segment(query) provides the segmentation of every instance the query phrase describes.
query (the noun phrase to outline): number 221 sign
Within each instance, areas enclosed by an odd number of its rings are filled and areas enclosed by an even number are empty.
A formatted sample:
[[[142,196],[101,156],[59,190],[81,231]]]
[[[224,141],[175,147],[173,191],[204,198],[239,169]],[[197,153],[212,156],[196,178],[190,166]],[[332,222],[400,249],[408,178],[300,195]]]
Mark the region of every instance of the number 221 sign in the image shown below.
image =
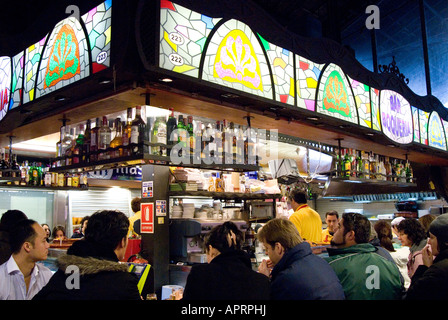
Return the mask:
[[[141,203],[141,233],[154,233],[154,203]]]

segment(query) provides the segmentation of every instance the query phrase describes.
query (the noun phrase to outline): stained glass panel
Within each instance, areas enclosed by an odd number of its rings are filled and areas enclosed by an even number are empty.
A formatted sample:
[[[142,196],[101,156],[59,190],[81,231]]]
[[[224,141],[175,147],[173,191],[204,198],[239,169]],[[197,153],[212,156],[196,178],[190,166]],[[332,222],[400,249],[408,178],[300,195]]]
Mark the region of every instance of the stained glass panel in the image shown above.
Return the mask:
[[[442,123],[441,119],[437,112],[433,111],[430,116],[429,118],[428,127],[428,145],[435,148],[443,150],[446,150],[446,141],[445,134]]]
[[[317,112],[346,121],[353,123],[358,124],[358,119],[355,101],[351,90],[349,81],[340,67],[334,64],[329,64],[324,70],[319,85],[317,103]]]
[[[82,21],[84,22],[89,40],[92,60],[92,73],[98,72],[110,66],[111,44],[111,30],[112,8],[112,0],[108,0],[89,11],[89,12],[82,16]]]
[[[379,90],[374,88],[370,87],[370,99],[371,103],[372,119],[372,129],[379,131],[381,131],[381,121],[379,109]]]
[[[347,77],[351,84],[356,104],[359,119],[359,123],[361,126],[371,128],[372,126],[371,114],[370,91],[370,87],[356,80],[352,79],[348,76]]]
[[[428,145],[427,124],[428,126],[429,113],[426,112],[419,109],[419,114],[420,134],[420,142],[423,144]]]
[[[233,19],[226,22],[220,26],[213,35],[208,46],[204,61],[202,78],[206,81],[211,82],[237,90],[270,99],[273,99],[272,87],[270,71],[264,53],[257,36],[247,25],[239,21]]]
[[[416,142],[420,143],[420,135],[419,116],[419,109],[416,109],[418,108],[412,106],[411,109],[412,109],[412,113],[414,128],[414,136],[413,141]]]
[[[289,104],[294,106],[294,58],[294,54],[288,50],[280,47],[268,42],[259,35],[265,50],[266,51],[273,75],[273,79],[275,91],[275,99],[276,101]]]
[[[9,103],[11,88],[11,58],[6,56],[2,56],[4,57],[0,57],[0,121],[5,116],[7,112],[9,107]]]
[[[24,51],[23,51],[16,55],[12,59],[12,66],[13,68],[11,92],[10,109],[20,106],[22,103],[23,80],[24,60]]]
[[[324,66],[324,64],[317,64],[310,60],[304,58],[298,55],[295,55],[297,72],[297,79],[296,83],[297,91],[297,103],[298,107],[310,110],[311,111],[315,111],[315,102],[318,80]]]
[[[47,45],[43,53],[41,62],[36,90],[36,98],[42,96],[86,77],[90,75],[89,68],[89,50],[87,40],[83,29],[79,21],[72,16],[61,21],[56,25],[51,34]]]
[[[159,66],[162,68],[198,78],[199,74],[199,69],[201,57],[207,38],[212,30],[222,18],[212,18],[193,11],[166,0],[161,0],[160,25],[160,51]]]
[[[44,44],[47,38],[48,33],[44,38],[35,44],[30,46],[26,49],[25,58],[24,90],[23,95],[23,102],[24,104],[28,102],[33,101],[35,97],[35,93],[34,91],[38,66],[41,59]]]

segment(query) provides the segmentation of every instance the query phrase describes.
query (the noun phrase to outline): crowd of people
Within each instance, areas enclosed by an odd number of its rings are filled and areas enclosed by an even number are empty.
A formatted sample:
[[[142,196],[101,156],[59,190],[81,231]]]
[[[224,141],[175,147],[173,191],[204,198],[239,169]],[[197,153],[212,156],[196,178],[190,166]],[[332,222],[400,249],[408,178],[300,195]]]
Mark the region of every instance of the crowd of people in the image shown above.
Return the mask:
[[[423,219],[397,218],[390,223],[382,219],[373,225],[363,214],[347,212],[340,215],[335,211],[330,211],[325,216],[326,229],[322,229],[322,221],[319,214],[308,206],[304,193],[293,191],[288,198],[294,213],[288,218],[273,218],[257,230],[257,239],[263,246],[268,257],[259,264],[258,270],[254,270],[249,255],[242,249],[244,236],[233,222],[228,221],[213,228],[204,238],[204,248],[208,263],[193,265],[186,281],[182,300],[359,300],[448,299],[448,213],[437,216],[427,216]],[[18,210],[10,210],[3,214],[0,223],[0,300],[40,300],[75,299],[138,300],[142,298],[137,287],[138,280],[136,275],[128,271],[127,265],[118,263],[124,258],[129,236],[136,231],[125,214],[119,211],[104,210],[96,212],[83,220],[80,235],[81,240],[74,242],[65,255],[58,258],[58,269],[54,274],[39,262],[47,258],[50,235],[59,239],[66,236],[64,230],[56,227],[51,234],[48,225],[41,225]],[[311,249],[317,244],[326,244],[326,255],[317,254]],[[74,266],[79,277],[70,283]]]

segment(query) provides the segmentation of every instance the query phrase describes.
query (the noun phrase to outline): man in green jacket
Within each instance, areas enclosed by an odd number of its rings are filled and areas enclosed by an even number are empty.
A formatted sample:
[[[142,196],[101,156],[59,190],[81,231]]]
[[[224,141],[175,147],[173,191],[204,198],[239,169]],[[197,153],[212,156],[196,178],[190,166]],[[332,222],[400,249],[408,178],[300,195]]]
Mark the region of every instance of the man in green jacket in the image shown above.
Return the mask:
[[[398,267],[393,262],[389,261],[376,253],[378,249],[370,243],[368,243],[371,229],[369,220],[363,215],[356,213],[344,213],[338,223],[338,229],[335,233],[331,242],[333,247],[328,249],[329,258],[326,259],[335,271],[344,289],[346,299],[351,300],[383,300],[402,299],[403,287]]]

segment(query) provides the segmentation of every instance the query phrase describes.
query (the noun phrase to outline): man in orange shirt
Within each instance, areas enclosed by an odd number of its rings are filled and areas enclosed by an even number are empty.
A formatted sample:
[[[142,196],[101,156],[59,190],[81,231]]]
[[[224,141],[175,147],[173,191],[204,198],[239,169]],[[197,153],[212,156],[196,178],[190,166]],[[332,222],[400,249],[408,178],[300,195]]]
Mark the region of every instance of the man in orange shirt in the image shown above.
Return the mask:
[[[333,235],[337,229],[339,217],[337,211],[332,210],[326,213],[325,221],[327,225],[327,228],[322,231],[322,242],[325,244],[330,244],[333,237]]]
[[[306,197],[305,193],[303,193],[297,190],[292,190],[288,198],[290,202],[292,208],[295,212],[290,216],[289,220],[295,225],[303,239],[312,242],[318,243],[322,242],[322,221],[320,215],[314,210],[308,206]]]

